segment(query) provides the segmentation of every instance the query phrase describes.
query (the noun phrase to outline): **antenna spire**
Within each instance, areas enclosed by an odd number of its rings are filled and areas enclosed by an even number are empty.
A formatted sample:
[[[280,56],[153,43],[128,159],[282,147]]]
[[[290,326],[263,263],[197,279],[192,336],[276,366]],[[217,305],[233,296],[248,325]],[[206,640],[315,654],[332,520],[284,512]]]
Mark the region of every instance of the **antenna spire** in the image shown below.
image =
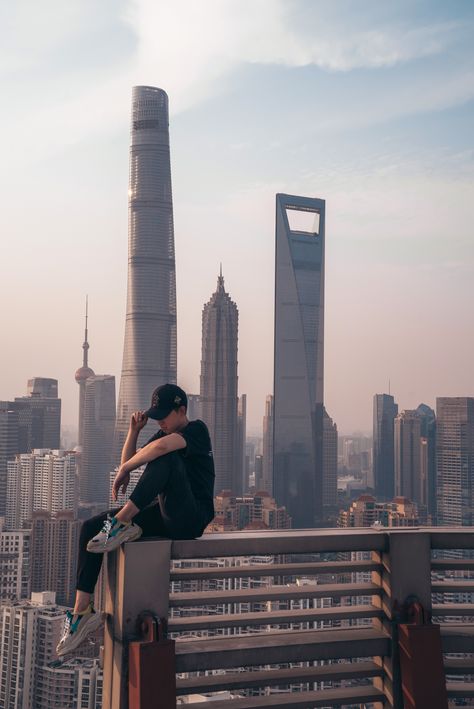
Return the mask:
[[[86,295],[86,301],[85,324],[85,334],[83,346],[83,366],[88,368],[88,351],[89,347],[88,338],[88,295]]]
[[[222,261],[220,264],[220,270],[218,278],[218,291],[224,291],[224,278],[222,274]]]

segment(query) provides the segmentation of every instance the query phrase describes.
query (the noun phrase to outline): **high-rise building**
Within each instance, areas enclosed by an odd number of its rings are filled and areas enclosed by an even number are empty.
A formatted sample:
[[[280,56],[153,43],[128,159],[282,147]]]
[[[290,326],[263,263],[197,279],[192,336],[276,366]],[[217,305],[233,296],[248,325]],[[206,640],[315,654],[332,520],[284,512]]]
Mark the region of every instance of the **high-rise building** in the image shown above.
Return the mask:
[[[45,448],[58,449],[60,445],[61,401],[58,397],[58,380],[37,377],[29,380],[27,385],[28,395],[24,397],[16,397],[15,401],[19,406],[20,417],[24,422],[28,435],[25,451],[29,452],[35,448]]]
[[[399,497],[405,497],[420,505],[422,498],[421,475],[421,422],[416,410],[404,410],[395,417],[394,422],[394,463],[395,485],[395,495]]]
[[[177,360],[175,262],[169,135],[168,96],[162,89],[148,86],[135,86],[132,93],[131,137],[129,183],[129,248],[127,306],[122,371],[118,404],[115,440],[116,456],[118,460],[129,426],[132,411],[148,409],[154,388],[167,382],[176,383]],[[144,431],[143,440],[149,435]]]
[[[328,508],[334,508],[337,503],[337,485],[338,437],[337,426],[324,408],[323,421],[323,507]]]
[[[437,515],[436,502],[436,416],[434,410],[425,404],[421,404],[417,407],[416,411],[420,419],[421,431],[421,504],[426,508],[432,523],[436,522]]]
[[[262,475],[261,488],[272,495],[273,491],[273,395],[267,395],[265,403],[265,412],[263,420],[263,446]]]
[[[247,396],[244,394],[238,398],[237,425],[237,448],[236,452],[237,456],[236,494],[242,495],[248,491],[249,482],[248,477],[249,472],[247,463],[246,448],[246,426],[247,404]]]
[[[461,526],[470,526],[474,524],[474,397],[441,397],[436,400],[436,417],[437,421],[436,436],[437,499],[438,525]]]
[[[30,537],[31,535],[29,530],[0,531],[0,602],[7,600],[14,601],[29,598],[30,588]]]
[[[226,291],[221,269],[216,290],[204,306],[202,314],[202,347],[200,389],[202,417],[209,429],[213,448],[216,478],[214,491],[219,492],[225,489],[234,491],[240,488],[237,424],[238,410],[238,387],[237,360],[238,338],[238,308]]]
[[[108,493],[109,473],[114,464],[113,453],[114,432],[116,411],[115,386],[115,377],[110,375],[92,375],[85,381],[82,452],[80,467],[80,503],[106,503],[108,499]]]
[[[31,593],[31,600],[12,603],[0,604],[0,707],[7,709],[49,709],[53,707],[81,709],[100,709],[102,692],[102,675],[98,660],[75,658],[66,662],[59,661],[55,651],[63,629],[65,608],[57,605],[54,591]]]
[[[258,491],[253,495],[235,496],[229,491],[224,491],[214,498],[216,514],[214,520],[207,526],[207,532],[233,531],[247,529],[291,529],[291,519],[284,507],[278,505],[274,499],[265,491]]]
[[[276,250],[275,305],[273,482],[273,493],[278,504],[285,506],[296,528],[312,527],[318,524],[322,515],[323,483],[322,477],[324,313],[325,200],[278,194],[276,198]]]
[[[341,510],[339,516],[338,527],[369,527],[375,524],[387,527],[413,527],[419,525],[419,520],[417,506],[412,501],[402,497],[396,497],[393,501],[387,502],[379,502],[371,495],[363,494],[356,500],[352,502],[348,510]]]
[[[2,401],[0,403],[0,517],[5,515],[6,510],[7,488],[7,463],[20,451],[20,429],[18,407],[14,402]]]
[[[196,420],[202,418],[201,407],[201,400],[199,394],[191,394],[187,393],[188,404],[187,409],[187,416],[189,420]]]
[[[398,413],[398,406],[395,402],[393,396],[388,394],[375,394],[373,401],[373,460],[374,482],[376,497],[380,501],[393,499],[395,489],[394,480],[394,420]]]
[[[89,377],[94,376],[94,371],[88,366],[88,352],[89,348],[88,337],[88,300],[86,296],[85,330],[84,341],[82,346],[83,352],[83,365],[75,372],[75,379],[79,386],[79,405],[78,428],[78,442],[81,449],[83,445],[84,412],[85,392],[86,381]]]
[[[61,605],[72,606],[74,602],[78,543],[80,532],[81,522],[75,518],[72,510],[58,512],[54,515],[44,511],[37,511],[32,513],[32,521],[30,551],[30,571],[31,591],[36,592],[46,589],[55,589],[57,602]]]
[[[54,514],[63,510],[77,511],[77,472],[76,453],[69,451],[42,449],[35,449],[30,453],[17,455],[14,460],[8,462],[6,525],[8,529],[21,529],[26,521],[31,521],[33,510],[43,510]]]

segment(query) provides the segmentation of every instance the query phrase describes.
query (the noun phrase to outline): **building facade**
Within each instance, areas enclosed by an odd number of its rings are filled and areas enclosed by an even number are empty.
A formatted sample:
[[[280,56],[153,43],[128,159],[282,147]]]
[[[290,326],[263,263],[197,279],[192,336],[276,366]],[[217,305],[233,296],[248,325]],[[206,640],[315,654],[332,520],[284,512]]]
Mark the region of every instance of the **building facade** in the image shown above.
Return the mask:
[[[394,463],[395,485],[395,495],[399,497],[405,497],[420,505],[424,496],[422,488],[421,455],[422,451],[421,434],[421,423],[420,418],[415,410],[404,410],[395,417],[394,422]]]
[[[263,424],[262,477],[262,481],[261,488],[266,491],[271,495],[273,494],[273,402],[274,400],[273,395],[267,395],[265,402],[265,412],[263,420]]]
[[[241,473],[239,469],[238,428],[238,363],[237,359],[238,341],[238,308],[225,289],[222,270],[218,278],[217,287],[211,298],[204,306],[202,314],[202,346],[200,392],[202,417],[209,429],[213,448],[215,469],[215,491],[219,492],[225,489],[235,491],[241,488]]]
[[[338,433],[336,424],[324,408],[323,423],[323,508],[330,509],[336,507],[337,501],[337,476],[338,454]]]
[[[402,497],[397,497],[389,502],[378,502],[372,495],[362,495],[350,505],[349,510],[340,510],[338,525],[340,527],[370,527],[374,525],[380,525],[386,527],[412,527],[420,525],[417,507],[412,501]]]
[[[116,413],[115,382],[115,377],[110,375],[95,375],[89,377],[85,382],[83,432],[83,438],[80,468],[80,502],[85,504],[98,503],[106,504],[108,496],[109,473],[114,463],[118,464],[119,460],[113,461],[113,448]]]
[[[395,402],[393,396],[388,394],[375,394],[373,401],[373,467],[375,494],[379,501],[392,500],[395,491],[394,468],[394,420],[398,413],[398,406]]]
[[[54,514],[63,510],[77,511],[77,458],[75,452],[69,451],[42,449],[35,449],[30,453],[17,455],[14,460],[8,462],[6,521],[7,529],[21,529],[27,521],[31,521],[33,510],[43,510]]]
[[[312,527],[318,524],[322,515],[323,483],[322,476],[323,448],[324,300],[325,200],[278,194],[276,198],[276,245],[274,386],[273,487],[273,493],[278,504],[285,506],[292,519],[294,527]]]
[[[474,397],[443,397],[436,400],[436,418],[437,422],[436,437],[437,497],[438,517],[438,524],[442,526],[469,526],[474,524]]]
[[[224,491],[213,499],[216,513],[214,520],[207,527],[206,532],[214,532],[259,529],[291,529],[291,519],[284,507],[278,505],[274,499],[265,491],[259,491],[252,495],[236,496],[229,491]]]
[[[131,414],[136,410],[144,410],[149,407],[152,393],[156,387],[167,382],[175,383],[177,362],[175,259],[169,135],[168,96],[162,89],[146,86],[135,86],[132,92],[132,103],[129,190],[129,245],[127,302],[123,360],[117,414],[115,441],[116,458],[118,459],[128,430]],[[148,431],[143,433],[143,441],[149,436]]]
[[[8,601],[15,601],[28,598],[30,593],[30,541],[31,534],[29,530],[0,531],[0,602]]]

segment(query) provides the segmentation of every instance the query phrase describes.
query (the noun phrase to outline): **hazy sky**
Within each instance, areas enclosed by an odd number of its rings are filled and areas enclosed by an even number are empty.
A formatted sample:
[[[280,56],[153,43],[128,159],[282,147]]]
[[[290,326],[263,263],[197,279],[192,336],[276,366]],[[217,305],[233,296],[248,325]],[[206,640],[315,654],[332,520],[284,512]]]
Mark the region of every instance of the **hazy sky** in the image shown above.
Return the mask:
[[[1,237],[1,399],[24,394],[29,376],[58,377],[65,425],[76,425],[78,393],[73,374],[82,361],[84,294],[89,293],[90,364],[97,374],[115,374],[119,390],[126,296],[128,147],[131,86],[144,83],[165,88],[170,98],[170,124],[178,296],[178,381],[187,391],[198,392],[201,348],[201,308],[215,288],[220,261],[228,290],[240,309],[239,389],[248,395],[249,429],[260,428],[266,394],[272,391],[273,361],[274,218],[276,191],[326,199],[325,401],[342,434],[371,428],[373,394],[391,388],[401,409],[434,402],[437,395],[473,395],[474,185],[473,134],[474,106],[474,2],[466,1],[270,0],[18,0],[0,5],[0,70],[2,82]]]

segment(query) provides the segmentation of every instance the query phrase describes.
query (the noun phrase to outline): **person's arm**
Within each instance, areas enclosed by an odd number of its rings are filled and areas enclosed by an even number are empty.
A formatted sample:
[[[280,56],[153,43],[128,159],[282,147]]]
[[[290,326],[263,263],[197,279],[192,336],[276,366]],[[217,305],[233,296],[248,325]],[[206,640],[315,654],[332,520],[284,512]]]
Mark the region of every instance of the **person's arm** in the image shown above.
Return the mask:
[[[133,470],[142,465],[150,462],[161,456],[186,447],[186,440],[179,433],[172,433],[149,443],[121,464],[119,472],[125,474],[129,473]]]
[[[132,414],[129,428],[125,442],[121,454],[121,465],[122,465],[133,457],[136,453],[136,447],[139,434],[141,430],[146,424],[148,420],[144,413],[145,412],[137,411]]]

